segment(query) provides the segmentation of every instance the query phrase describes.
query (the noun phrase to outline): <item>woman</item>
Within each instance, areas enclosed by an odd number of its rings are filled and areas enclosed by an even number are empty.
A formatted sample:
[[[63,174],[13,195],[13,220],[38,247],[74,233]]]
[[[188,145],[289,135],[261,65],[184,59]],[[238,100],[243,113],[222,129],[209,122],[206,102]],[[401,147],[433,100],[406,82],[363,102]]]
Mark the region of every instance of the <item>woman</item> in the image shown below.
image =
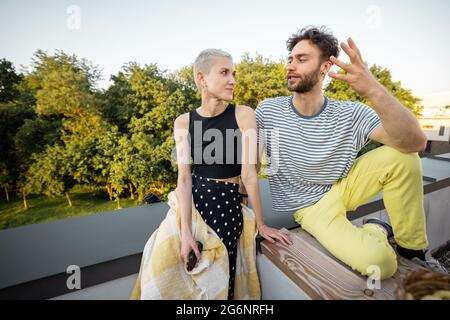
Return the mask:
[[[229,258],[230,273],[228,299],[233,299],[234,278],[236,261],[236,248],[243,225],[241,197],[246,196],[239,193],[241,182],[248,193],[248,197],[253,206],[257,228],[260,235],[271,242],[279,241],[286,246],[291,243],[287,235],[281,231],[268,227],[264,222],[260,199],[256,161],[257,153],[256,139],[247,139],[247,137],[256,137],[256,123],[254,111],[250,107],[226,103],[232,100],[235,87],[235,71],[232,58],[228,53],[215,49],[209,49],[201,52],[194,62],[194,79],[201,93],[201,107],[177,117],[174,126],[174,130],[177,150],[178,174],[177,188],[181,211],[181,257],[184,263],[188,262],[189,253],[193,250],[197,258],[200,259],[200,253],[190,230],[191,220],[192,201],[204,220],[217,234],[226,247]]]

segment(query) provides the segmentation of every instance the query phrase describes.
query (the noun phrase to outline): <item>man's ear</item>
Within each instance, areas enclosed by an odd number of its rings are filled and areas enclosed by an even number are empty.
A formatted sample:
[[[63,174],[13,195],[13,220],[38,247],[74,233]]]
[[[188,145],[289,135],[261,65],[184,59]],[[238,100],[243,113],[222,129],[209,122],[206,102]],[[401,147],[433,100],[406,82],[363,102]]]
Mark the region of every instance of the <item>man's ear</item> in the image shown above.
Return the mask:
[[[321,71],[321,73],[324,77],[329,72],[333,64],[330,60],[326,61],[322,64]]]

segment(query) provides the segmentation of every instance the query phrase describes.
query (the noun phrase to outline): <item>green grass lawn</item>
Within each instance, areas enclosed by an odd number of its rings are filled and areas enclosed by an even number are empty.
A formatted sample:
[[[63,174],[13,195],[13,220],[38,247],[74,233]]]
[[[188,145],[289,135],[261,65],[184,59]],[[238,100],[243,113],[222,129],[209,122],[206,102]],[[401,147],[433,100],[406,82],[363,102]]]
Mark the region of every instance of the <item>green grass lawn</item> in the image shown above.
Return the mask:
[[[108,211],[114,211],[117,207],[117,202],[108,200],[103,194],[88,192],[75,192],[70,194],[73,206],[69,207],[68,203],[65,197],[51,198],[43,196],[32,195],[27,198],[29,209],[25,210],[23,206],[23,201],[20,196],[10,195],[10,201],[7,202],[4,194],[1,195],[0,204],[0,229],[7,229],[29,224],[33,224],[86,215]],[[122,208],[142,205],[142,203],[136,200],[122,199],[120,201]]]

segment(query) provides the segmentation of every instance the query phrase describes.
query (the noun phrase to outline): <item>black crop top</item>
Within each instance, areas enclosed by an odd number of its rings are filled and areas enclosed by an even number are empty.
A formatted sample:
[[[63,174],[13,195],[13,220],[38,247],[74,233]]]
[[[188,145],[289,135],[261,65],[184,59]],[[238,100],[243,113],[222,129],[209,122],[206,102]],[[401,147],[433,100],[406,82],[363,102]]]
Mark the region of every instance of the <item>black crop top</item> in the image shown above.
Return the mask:
[[[192,164],[192,171],[197,175],[210,178],[223,179],[239,176],[241,173],[241,156],[242,152],[241,148],[241,132],[237,123],[234,104],[229,104],[221,114],[211,117],[202,117],[195,109],[189,112],[189,128],[191,152]]]

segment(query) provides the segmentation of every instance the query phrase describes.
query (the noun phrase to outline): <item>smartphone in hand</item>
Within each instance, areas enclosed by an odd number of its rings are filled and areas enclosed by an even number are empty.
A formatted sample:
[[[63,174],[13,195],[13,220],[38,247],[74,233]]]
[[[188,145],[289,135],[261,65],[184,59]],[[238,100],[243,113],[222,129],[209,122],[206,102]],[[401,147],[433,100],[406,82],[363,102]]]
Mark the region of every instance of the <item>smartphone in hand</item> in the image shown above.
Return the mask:
[[[197,258],[195,254],[194,250],[190,250],[192,251],[189,253],[187,265],[187,271],[192,271],[195,266],[197,262]],[[201,254],[203,247],[203,246],[201,242],[200,241],[196,241],[198,249],[200,252]]]

